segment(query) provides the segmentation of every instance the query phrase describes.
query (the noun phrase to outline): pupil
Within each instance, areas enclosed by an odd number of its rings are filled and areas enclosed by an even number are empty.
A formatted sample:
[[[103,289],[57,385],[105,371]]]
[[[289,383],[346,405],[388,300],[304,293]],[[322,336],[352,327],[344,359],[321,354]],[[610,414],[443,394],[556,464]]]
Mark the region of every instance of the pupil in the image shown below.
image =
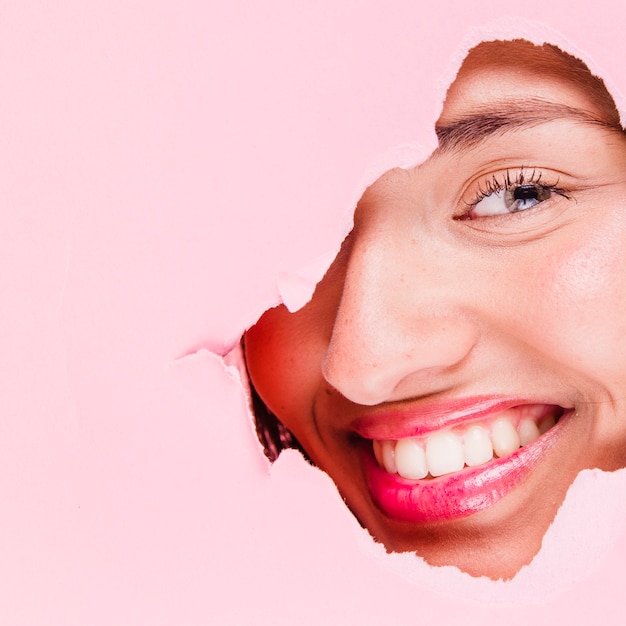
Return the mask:
[[[529,184],[516,187],[513,194],[514,200],[536,200],[540,199],[540,190],[534,185]]]

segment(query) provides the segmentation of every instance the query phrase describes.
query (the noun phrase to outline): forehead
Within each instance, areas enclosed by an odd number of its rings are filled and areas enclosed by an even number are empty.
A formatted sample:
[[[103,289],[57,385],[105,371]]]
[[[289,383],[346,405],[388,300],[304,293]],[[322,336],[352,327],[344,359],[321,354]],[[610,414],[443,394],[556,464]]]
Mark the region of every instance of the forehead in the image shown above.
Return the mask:
[[[583,62],[551,45],[538,46],[523,40],[483,42],[469,52],[447,94],[438,126],[446,125],[464,117],[478,113],[488,107],[514,107],[517,102],[534,100],[568,106],[585,112],[610,125],[619,126],[619,116],[614,103],[600,79],[592,75]]]

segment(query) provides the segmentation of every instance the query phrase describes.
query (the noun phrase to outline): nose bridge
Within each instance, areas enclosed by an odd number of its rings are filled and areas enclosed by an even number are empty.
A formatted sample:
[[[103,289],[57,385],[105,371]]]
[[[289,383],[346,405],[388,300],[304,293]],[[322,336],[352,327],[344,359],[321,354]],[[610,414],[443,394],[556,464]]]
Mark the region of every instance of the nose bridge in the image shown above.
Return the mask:
[[[475,343],[478,335],[477,325],[464,301],[467,290],[461,286],[462,276],[451,249],[426,235],[416,240],[406,233],[399,235],[382,234],[361,239],[353,246],[346,270],[344,286],[331,337],[323,363],[323,372],[327,381],[353,402],[368,405],[420,395],[429,391],[422,385],[426,379],[432,385],[433,375],[443,374],[464,359]]]

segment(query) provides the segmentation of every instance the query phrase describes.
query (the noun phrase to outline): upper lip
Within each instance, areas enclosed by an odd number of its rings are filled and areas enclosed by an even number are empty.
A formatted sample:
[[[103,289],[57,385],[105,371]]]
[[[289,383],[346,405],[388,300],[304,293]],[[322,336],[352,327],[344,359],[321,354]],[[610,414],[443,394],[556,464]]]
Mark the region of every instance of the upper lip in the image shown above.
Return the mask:
[[[461,398],[455,398],[424,403],[412,403],[402,406],[389,406],[377,408],[359,417],[352,422],[351,428],[362,437],[368,439],[389,440],[423,436],[434,431],[452,427],[461,423],[479,420],[499,413],[516,406],[532,404],[556,404],[517,398],[484,395]]]

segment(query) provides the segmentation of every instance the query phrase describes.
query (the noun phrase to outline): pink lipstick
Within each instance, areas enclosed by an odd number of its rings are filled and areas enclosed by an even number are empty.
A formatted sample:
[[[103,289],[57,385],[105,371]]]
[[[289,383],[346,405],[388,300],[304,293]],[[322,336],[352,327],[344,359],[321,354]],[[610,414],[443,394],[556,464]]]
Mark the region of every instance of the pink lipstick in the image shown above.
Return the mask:
[[[479,396],[422,404],[418,407],[409,406],[402,409],[372,411],[366,415],[355,420],[352,425],[353,430],[363,437],[369,439],[397,439],[421,436],[437,430],[448,428],[470,421],[479,420],[485,417],[499,413],[513,407],[529,404],[529,400],[505,398],[501,396]]]
[[[501,458],[495,458],[483,463],[484,458],[478,460],[479,466],[463,467],[462,460],[459,466],[447,469],[440,475],[431,469],[435,477],[415,480],[416,476],[407,473],[404,479],[401,471],[382,467],[374,458],[373,450],[368,446],[364,453],[364,465],[367,482],[372,498],[378,507],[391,518],[402,522],[421,523],[447,520],[467,516],[492,506],[518,486],[542,460],[559,437],[567,419],[564,414],[558,423],[536,439]],[[398,439],[424,437],[431,433],[462,429],[469,424],[500,420],[501,413],[525,415],[530,412],[541,415],[554,409],[556,405],[520,404],[520,400],[482,397],[429,405],[425,411],[422,407],[362,417],[355,422],[355,430],[367,439],[380,441],[379,437]]]

